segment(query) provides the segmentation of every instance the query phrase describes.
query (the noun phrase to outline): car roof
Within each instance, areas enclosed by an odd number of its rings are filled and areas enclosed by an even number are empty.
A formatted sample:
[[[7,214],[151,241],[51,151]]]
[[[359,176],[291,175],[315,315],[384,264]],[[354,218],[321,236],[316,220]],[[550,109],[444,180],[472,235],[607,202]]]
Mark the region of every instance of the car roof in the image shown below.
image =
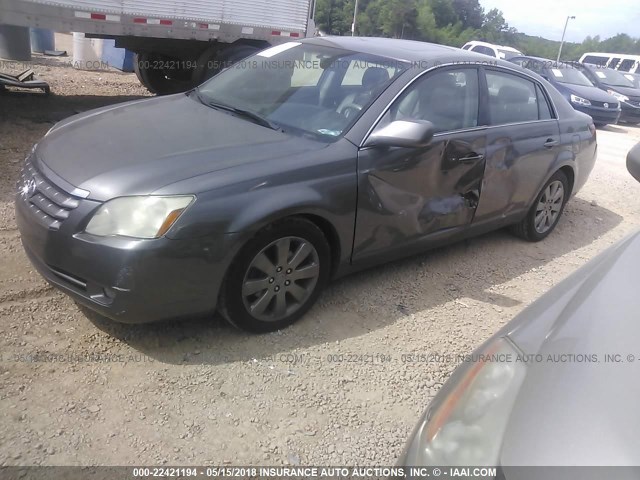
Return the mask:
[[[465,61],[483,63],[491,62],[503,66],[514,67],[510,62],[454,47],[410,40],[370,37],[328,36],[326,37],[315,37],[302,40],[302,42],[339,48],[385,57],[400,61],[414,62],[440,60],[445,58],[448,62],[455,61]]]
[[[497,47],[506,51],[521,53],[523,53],[517,49],[513,47],[502,45],[494,45]]]
[[[513,57],[511,61],[520,59],[533,60],[543,62],[555,62],[555,60],[548,59],[546,58],[533,56],[527,55],[519,55],[521,56]]]

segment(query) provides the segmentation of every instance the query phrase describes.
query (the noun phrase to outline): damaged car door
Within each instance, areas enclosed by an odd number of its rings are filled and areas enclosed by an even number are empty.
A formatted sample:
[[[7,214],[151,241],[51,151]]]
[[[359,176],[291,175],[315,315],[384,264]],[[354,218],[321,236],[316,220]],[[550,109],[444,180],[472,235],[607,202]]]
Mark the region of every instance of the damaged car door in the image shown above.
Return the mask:
[[[394,251],[406,253],[408,247],[420,249],[467,228],[471,224],[480,199],[485,164],[486,130],[479,125],[479,77],[477,68],[443,67],[418,76],[389,107],[371,133],[375,133],[392,122],[400,120],[432,122],[434,135],[429,145],[422,148],[410,148],[379,146],[360,148],[358,156],[358,202],[353,254],[353,262],[359,262],[383,253],[392,257]]]

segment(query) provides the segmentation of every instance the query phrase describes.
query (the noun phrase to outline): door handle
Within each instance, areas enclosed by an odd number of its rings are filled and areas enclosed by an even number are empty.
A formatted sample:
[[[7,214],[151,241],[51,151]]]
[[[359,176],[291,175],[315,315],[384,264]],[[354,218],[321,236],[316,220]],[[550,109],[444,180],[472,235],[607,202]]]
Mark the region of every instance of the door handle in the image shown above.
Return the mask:
[[[473,153],[466,156],[456,159],[459,163],[468,164],[468,163],[472,163],[484,160],[485,156],[482,154],[477,154]]]
[[[551,148],[559,143],[558,141],[552,138],[548,138],[544,144],[544,147],[549,148]]]

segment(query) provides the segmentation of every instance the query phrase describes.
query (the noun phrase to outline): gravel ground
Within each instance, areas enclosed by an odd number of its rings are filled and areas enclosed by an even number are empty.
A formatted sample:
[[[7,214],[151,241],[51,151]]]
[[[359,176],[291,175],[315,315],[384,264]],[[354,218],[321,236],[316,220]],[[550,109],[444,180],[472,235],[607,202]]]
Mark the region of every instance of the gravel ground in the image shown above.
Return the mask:
[[[82,312],[71,300],[51,288],[36,274],[23,254],[13,215],[12,194],[20,163],[30,148],[54,122],[78,111],[148,95],[131,73],[76,71],[61,59],[34,58],[33,66],[39,77],[50,82],[53,95],[7,93],[0,95],[0,353],[0,465],[264,464],[336,465],[393,464],[421,412],[455,367],[454,363],[405,363],[402,356],[407,353],[466,354],[545,291],[608,246],[640,226],[640,187],[625,170],[624,155],[640,138],[640,127],[612,126],[598,132],[601,155],[586,187],[570,202],[556,231],[543,243],[529,244],[500,231],[340,280],[329,287],[315,307],[301,322],[282,332],[256,337],[232,329],[217,318],[140,326],[118,325]]]

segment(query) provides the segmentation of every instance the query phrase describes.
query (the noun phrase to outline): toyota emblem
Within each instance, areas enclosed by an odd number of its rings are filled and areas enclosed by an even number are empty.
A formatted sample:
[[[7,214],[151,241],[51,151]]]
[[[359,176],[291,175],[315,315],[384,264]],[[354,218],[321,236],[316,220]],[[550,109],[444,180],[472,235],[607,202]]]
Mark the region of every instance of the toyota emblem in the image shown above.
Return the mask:
[[[37,184],[35,180],[36,179],[30,178],[24,185],[22,189],[22,193],[28,198],[32,197],[36,192],[37,188]]]
[[[608,103],[604,103],[604,108],[609,108],[609,104]]]

